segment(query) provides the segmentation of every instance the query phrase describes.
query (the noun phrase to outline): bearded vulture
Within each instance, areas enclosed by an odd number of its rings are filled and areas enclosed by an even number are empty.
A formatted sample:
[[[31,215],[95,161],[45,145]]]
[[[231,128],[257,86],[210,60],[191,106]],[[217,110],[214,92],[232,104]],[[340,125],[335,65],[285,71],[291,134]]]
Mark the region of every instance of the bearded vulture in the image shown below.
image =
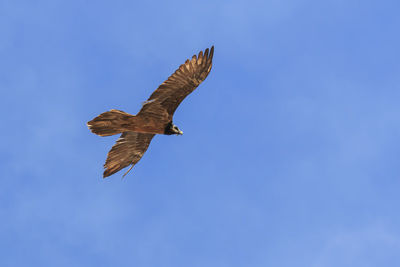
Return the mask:
[[[148,148],[151,141],[155,134],[173,135],[182,135],[183,133],[177,126],[173,124],[173,115],[179,104],[205,80],[211,70],[214,48],[212,45],[211,49],[207,49],[189,59],[183,64],[165,81],[159,86],[143,104],[142,108],[136,116],[119,110],[112,110],[102,113],[86,124],[92,132],[100,136],[109,136],[122,133],[116,143],[109,152],[104,166],[105,170],[103,174],[103,179],[130,165],[129,170],[122,176],[125,176],[142,157]]]

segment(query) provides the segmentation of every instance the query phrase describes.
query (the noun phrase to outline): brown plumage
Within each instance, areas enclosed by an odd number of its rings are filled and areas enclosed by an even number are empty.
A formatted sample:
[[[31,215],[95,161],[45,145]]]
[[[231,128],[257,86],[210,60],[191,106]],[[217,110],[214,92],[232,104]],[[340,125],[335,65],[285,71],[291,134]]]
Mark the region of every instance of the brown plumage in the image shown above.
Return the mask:
[[[132,164],[132,166],[124,175],[124,177],[141,158],[147,149],[151,141],[155,134],[164,134],[169,135],[174,134],[179,135],[184,134],[172,122],[174,112],[185,97],[197,88],[201,82],[205,80],[211,70],[214,47],[212,46],[210,50],[201,51],[198,56],[194,55],[191,60],[187,60],[165,81],[154,91],[147,101],[145,101],[139,113],[135,116],[119,110],[112,110],[103,113],[87,123],[90,130],[94,133],[101,136],[108,136],[123,133],[108,154],[106,162],[104,165],[105,170],[103,176],[105,178]]]

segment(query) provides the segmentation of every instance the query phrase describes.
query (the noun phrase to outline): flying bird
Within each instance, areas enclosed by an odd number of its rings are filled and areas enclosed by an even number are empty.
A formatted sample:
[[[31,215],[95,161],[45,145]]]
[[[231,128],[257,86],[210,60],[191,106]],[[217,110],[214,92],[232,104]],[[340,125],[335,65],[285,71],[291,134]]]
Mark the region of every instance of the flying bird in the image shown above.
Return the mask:
[[[115,109],[102,113],[86,124],[92,132],[100,136],[109,136],[122,133],[116,143],[109,152],[104,166],[105,170],[103,174],[103,179],[117,172],[126,167],[131,166],[123,176],[125,176],[142,157],[148,148],[152,139],[156,134],[173,135],[182,135],[183,133],[173,122],[173,115],[179,104],[205,80],[211,70],[214,48],[212,45],[211,49],[207,49],[189,59],[183,64],[165,81],[158,87],[144,103],[140,111],[134,115]]]

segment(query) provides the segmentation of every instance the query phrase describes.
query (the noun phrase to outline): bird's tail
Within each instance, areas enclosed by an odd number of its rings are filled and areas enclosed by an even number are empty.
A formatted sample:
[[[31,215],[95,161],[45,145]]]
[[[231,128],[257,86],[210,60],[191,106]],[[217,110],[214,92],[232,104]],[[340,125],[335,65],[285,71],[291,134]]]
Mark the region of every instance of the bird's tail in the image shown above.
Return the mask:
[[[92,132],[100,136],[108,136],[117,134],[128,131],[128,126],[135,122],[135,116],[122,111],[113,109],[113,110],[108,111],[101,114],[92,120],[87,123],[87,125]]]

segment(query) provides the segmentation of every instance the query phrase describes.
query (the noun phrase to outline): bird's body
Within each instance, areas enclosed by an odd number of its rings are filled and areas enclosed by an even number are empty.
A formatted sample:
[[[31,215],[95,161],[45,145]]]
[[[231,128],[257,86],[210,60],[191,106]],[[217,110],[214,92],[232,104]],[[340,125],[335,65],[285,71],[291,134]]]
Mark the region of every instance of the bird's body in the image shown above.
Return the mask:
[[[176,109],[186,96],[196,89],[201,82],[205,80],[211,70],[214,47],[199,53],[198,56],[194,55],[191,60],[188,60],[183,64],[164,82],[154,91],[147,101],[144,102],[142,107],[138,114],[134,115],[118,110],[111,110],[103,113],[87,123],[90,130],[94,133],[101,136],[108,136],[122,133],[122,134],[110,151],[105,164],[104,178],[111,175],[128,166],[132,165],[125,176],[141,158],[147,149],[151,141],[155,134],[161,134],[170,135],[174,134],[179,135],[184,134],[178,127],[173,124],[173,115]]]

